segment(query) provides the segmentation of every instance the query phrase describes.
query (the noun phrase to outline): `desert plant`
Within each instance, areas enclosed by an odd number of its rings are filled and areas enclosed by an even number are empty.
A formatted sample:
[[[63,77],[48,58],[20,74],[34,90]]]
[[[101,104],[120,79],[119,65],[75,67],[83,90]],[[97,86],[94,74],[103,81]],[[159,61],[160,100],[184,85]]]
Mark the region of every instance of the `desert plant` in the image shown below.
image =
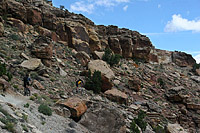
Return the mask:
[[[99,71],[95,71],[91,77],[91,74],[89,74],[88,78],[87,79],[85,84],[85,88],[89,90],[93,90],[95,94],[96,93],[100,93],[101,91],[102,81],[101,76],[101,72]],[[92,72],[88,72],[90,73],[91,73]]]
[[[192,71],[195,72],[197,68],[198,70],[200,67],[200,62],[199,64],[195,63],[193,66]]]
[[[162,78],[158,78],[157,81],[162,88],[164,88],[165,87],[165,83]]]
[[[161,126],[158,124],[157,126],[153,127],[153,130],[157,133],[165,133],[165,129]]]
[[[110,66],[112,66],[119,63],[121,56],[122,55],[117,54],[113,54],[112,52],[108,47],[106,50],[105,48],[105,52],[102,58],[102,60],[106,61],[109,65],[110,63]]]
[[[29,106],[29,103],[28,103],[24,104],[25,109],[26,108],[29,108],[30,104]]]
[[[146,113],[144,111],[140,110],[138,113],[138,117],[134,119],[135,123],[140,127],[142,131],[145,131],[147,124],[144,120],[145,116],[146,118]]]
[[[140,132],[134,120],[131,122],[131,124],[130,129],[131,133],[140,133]]]
[[[4,64],[0,63],[0,76],[5,75],[6,75],[6,66],[4,62]]]
[[[24,131],[28,132],[28,130],[27,126],[26,126],[22,124],[23,125],[21,125]]]
[[[11,34],[10,37],[12,39],[16,41],[21,39],[20,38],[17,34]]]
[[[52,111],[50,107],[49,106],[45,104],[41,104],[38,108],[38,110],[39,112],[44,114],[45,115],[51,116],[52,115]]]

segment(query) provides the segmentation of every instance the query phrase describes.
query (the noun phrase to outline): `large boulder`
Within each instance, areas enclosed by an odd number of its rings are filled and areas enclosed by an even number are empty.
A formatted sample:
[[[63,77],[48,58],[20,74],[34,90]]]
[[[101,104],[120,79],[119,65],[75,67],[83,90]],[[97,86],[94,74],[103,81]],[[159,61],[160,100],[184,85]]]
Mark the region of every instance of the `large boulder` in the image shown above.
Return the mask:
[[[9,23],[16,27],[17,27],[20,32],[25,32],[26,30],[26,26],[21,20],[13,18],[9,18],[7,19]]]
[[[166,94],[167,99],[172,102],[185,102],[185,100],[190,96],[186,94],[188,93],[187,92],[186,89],[182,86],[177,86],[179,87],[174,87],[168,90]]]
[[[172,61],[177,65],[182,67],[191,66],[192,67],[196,62],[194,58],[193,59],[192,55],[182,52],[180,52],[176,51],[172,53]]]
[[[134,77],[133,79],[129,79],[128,81],[128,85],[129,89],[133,90],[137,92],[141,89],[141,82],[138,78]]]
[[[77,97],[72,97],[60,103],[60,105],[64,106],[70,109],[71,113],[71,116],[74,118],[78,118],[84,114],[86,112],[87,108],[87,107],[84,101]]]
[[[51,59],[53,54],[53,47],[51,39],[44,36],[39,36],[41,37],[38,37],[32,45],[32,49],[31,50],[34,55],[38,58],[43,59]]]
[[[32,8],[27,8],[27,20],[29,24],[34,25],[42,25],[42,13],[40,9],[31,7]]]
[[[122,50],[121,46],[119,42],[119,39],[116,37],[109,37],[108,40],[109,46],[112,51],[116,54],[118,54],[122,55]]]
[[[1,38],[4,34],[4,27],[3,23],[0,22],[0,36]]]
[[[6,10],[7,13],[12,15],[12,17],[22,20],[23,22],[27,22],[27,13],[26,9],[23,5],[22,3],[11,0],[7,0],[7,12]]]
[[[100,77],[102,78],[102,82],[101,91],[104,92],[108,90],[112,89],[113,85],[112,81],[111,81],[106,77],[103,75]]]
[[[182,128],[179,124],[172,124],[168,123],[167,128],[167,133],[188,133],[184,130],[183,126]]]
[[[122,103],[126,104],[127,102],[128,97],[125,93],[120,91],[121,90],[115,89],[110,89],[112,90],[107,90],[105,93],[108,98],[109,99],[115,102],[122,104]]]
[[[41,60],[36,58],[31,58],[31,59],[23,61],[20,66],[26,68],[30,70],[34,70],[40,66],[41,62]]]
[[[36,89],[41,90],[45,90],[44,86],[39,82],[39,81],[35,80],[33,82],[33,87]]]
[[[78,52],[75,56],[81,64],[83,66],[87,66],[89,61],[90,61],[90,57],[86,52],[82,51],[80,52]]]
[[[96,103],[91,105],[90,106],[87,111],[82,117],[82,119],[78,122],[81,124],[93,133],[125,133],[126,131],[125,120],[123,116],[123,113],[118,109],[112,106],[111,108],[111,106],[100,103]]]
[[[115,77],[114,73],[107,64],[107,63],[102,60],[91,60],[88,64],[88,69],[91,70],[92,74],[94,71],[100,71],[102,75],[103,75],[109,79],[110,80],[114,78]]]

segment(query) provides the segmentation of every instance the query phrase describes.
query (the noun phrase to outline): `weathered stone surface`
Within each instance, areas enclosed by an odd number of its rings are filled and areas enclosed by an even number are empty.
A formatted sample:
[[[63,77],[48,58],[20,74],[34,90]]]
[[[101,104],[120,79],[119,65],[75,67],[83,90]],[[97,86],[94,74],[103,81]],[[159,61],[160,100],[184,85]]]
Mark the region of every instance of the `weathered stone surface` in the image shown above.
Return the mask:
[[[89,61],[90,61],[90,57],[86,52],[82,51],[80,52],[78,52],[75,56],[80,62],[82,66],[87,66]]]
[[[110,35],[117,35],[119,32],[118,26],[110,25],[107,27],[107,34]]]
[[[67,73],[61,68],[59,68],[59,74],[62,76],[67,76]]]
[[[31,59],[23,61],[20,66],[26,68],[30,70],[34,70],[39,67],[41,63],[42,63],[40,59],[35,58],[31,58]]]
[[[132,78],[134,79],[129,79],[128,84],[129,89],[133,90],[137,92],[141,89],[141,83],[139,79],[137,78]]]
[[[4,91],[9,88],[10,85],[9,84],[5,79],[0,78],[0,91]]]
[[[11,0],[7,0],[7,4],[6,2],[7,6],[7,12],[8,14],[12,14],[12,17],[22,20],[23,22],[27,22],[27,13],[26,8],[22,5],[24,4]]]
[[[200,69],[196,69],[196,73],[199,77],[200,75]]]
[[[106,95],[109,99],[118,103],[122,103],[121,104],[123,103],[126,104],[127,102],[128,97],[125,93],[120,91],[121,90],[115,89],[110,89],[112,90],[107,90],[105,93]]]
[[[93,56],[95,59],[102,59],[103,56],[105,52],[94,51]]]
[[[37,28],[37,32],[38,31],[40,35],[49,37],[50,38],[54,41],[56,41],[56,42],[60,40],[60,38],[56,33],[49,30],[40,26]]]
[[[52,41],[50,40],[51,39],[44,36],[39,36],[41,37],[38,37],[32,45],[32,49],[31,50],[34,55],[36,55],[37,58],[44,59],[51,59],[53,54],[53,48]]]
[[[78,51],[83,51],[89,54],[91,51],[90,50],[89,43],[86,42],[79,39],[77,39],[73,38],[72,42],[73,46],[72,47],[76,49]]]
[[[32,25],[41,25],[42,23],[42,14],[40,10],[41,9],[35,8],[27,8],[27,19],[28,23],[30,23]]]
[[[123,57],[127,58],[131,58],[132,57],[133,43],[131,38],[124,37],[120,37],[120,39],[119,39],[122,50],[122,53]]]
[[[133,43],[133,57],[145,60],[145,61],[149,61],[149,58],[150,52],[153,46],[152,46],[151,42],[148,37],[147,37],[143,35],[141,35],[137,32],[133,31],[133,33],[132,33],[134,38]]]
[[[168,123],[167,128],[167,133],[188,133],[184,130],[183,126],[182,128],[179,124],[172,124]]]
[[[79,123],[81,124],[92,132],[95,133],[125,133],[126,131],[124,127],[125,127],[125,120],[122,114],[119,110],[108,105],[102,105],[101,103],[97,103],[99,104],[91,105],[88,109],[86,113],[82,116],[82,118]]]
[[[200,83],[200,76],[191,76],[191,79],[199,83]]]
[[[100,50],[101,48],[101,44],[98,36],[94,29],[90,29],[88,30],[89,32],[89,41],[90,49],[91,51]]]
[[[88,69],[91,70],[92,74],[94,71],[100,71],[102,74],[103,75],[109,79],[109,80],[113,78],[115,77],[113,76],[115,76],[113,71],[110,69],[106,62],[105,62],[101,60],[91,60],[88,65]]]
[[[167,97],[169,101],[174,102],[184,102],[184,100],[185,100],[190,96],[188,96],[186,91],[184,87],[182,86],[177,86],[179,87],[174,87],[169,90],[168,91],[166,94]]]
[[[200,110],[200,104],[191,103],[187,103],[187,108],[189,109],[196,110]]]
[[[172,61],[177,65],[183,67],[189,66],[193,66],[196,62],[194,58],[193,59],[192,55],[182,52],[178,52],[176,51],[172,53]]]
[[[4,34],[4,27],[3,23],[0,22],[0,36],[1,38]]]
[[[87,108],[87,107],[84,101],[77,97],[72,97],[70,98],[65,101],[60,103],[62,105],[70,109],[72,117],[75,117],[76,118],[81,116],[86,112]]]
[[[103,75],[101,76],[102,80],[102,84],[101,91],[104,92],[108,90],[112,89],[113,85],[112,83],[108,78]]]
[[[18,28],[20,32],[25,32],[26,30],[26,26],[21,20],[13,18],[10,18],[6,19],[10,22],[8,23],[12,23],[12,25]]]
[[[47,88],[44,88],[44,87],[39,81],[35,80],[33,82],[33,87],[36,89],[41,90],[45,90]]]
[[[118,54],[122,55],[122,51],[121,46],[119,42],[119,39],[115,37],[109,37],[108,42],[109,45],[111,50],[116,54]]]

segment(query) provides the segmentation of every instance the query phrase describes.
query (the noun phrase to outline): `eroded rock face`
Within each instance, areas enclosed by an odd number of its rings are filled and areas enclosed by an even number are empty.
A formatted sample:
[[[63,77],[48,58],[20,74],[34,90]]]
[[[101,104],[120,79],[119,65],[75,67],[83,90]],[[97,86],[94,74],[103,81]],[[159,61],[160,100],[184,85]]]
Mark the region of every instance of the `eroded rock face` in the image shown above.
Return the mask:
[[[44,36],[39,36],[41,37],[38,37],[32,45],[32,53],[37,57],[41,59],[51,59],[51,58],[53,54],[53,46],[50,39]]]
[[[8,14],[12,14],[12,17],[22,20],[23,22],[27,22],[27,11],[25,7],[24,8],[23,4],[12,0],[7,0],[6,3],[7,4],[6,9]]]
[[[86,112],[87,108],[87,107],[84,101],[77,97],[72,97],[68,99],[65,101],[60,103],[60,105],[62,105],[70,109],[72,117],[77,118],[81,116]]]
[[[177,86],[179,87],[174,87],[169,90],[168,91],[166,95],[169,101],[174,102],[184,102],[189,96],[187,94],[186,89],[182,86]]]
[[[193,66],[196,62],[194,58],[189,54],[182,52],[178,52],[176,51],[172,53],[172,61],[177,65],[183,67],[189,66]]]
[[[30,23],[32,25],[41,25],[42,23],[42,13],[40,9],[36,8],[27,8],[27,19],[28,23]]]
[[[133,43],[131,38],[125,37],[120,37],[120,39],[119,39],[122,50],[122,53],[123,57],[127,58],[131,58],[132,57]]]
[[[105,93],[109,99],[115,102],[119,103],[123,104],[122,103],[126,104],[127,102],[128,97],[125,93],[120,91],[121,90],[115,89],[110,89],[112,90],[107,90]]]
[[[124,117],[123,117],[121,112],[117,109],[113,108],[108,105],[102,105],[99,103],[100,104],[91,105],[91,107],[89,107],[87,111],[82,117],[82,118],[79,123],[86,127],[89,130],[94,133],[122,133],[126,132],[125,129],[125,121]]]
[[[0,78],[0,91],[8,89],[10,85],[5,79]]]
[[[137,78],[134,77],[133,79],[129,79],[128,84],[129,89],[133,90],[137,92],[141,89],[141,81]]]
[[[115,54],[119,54],[122,55],[122,51],[121,46],[119,42],[119,39],[115,37],[116,38],[110,37],[109,37],[108,41],[110,48]]]

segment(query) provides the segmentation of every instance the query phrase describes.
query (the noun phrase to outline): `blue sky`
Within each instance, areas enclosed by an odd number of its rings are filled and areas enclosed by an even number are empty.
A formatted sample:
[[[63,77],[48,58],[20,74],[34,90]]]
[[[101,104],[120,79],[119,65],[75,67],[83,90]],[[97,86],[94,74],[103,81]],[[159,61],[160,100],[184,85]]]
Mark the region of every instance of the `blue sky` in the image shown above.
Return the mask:
[[[53,0],[54,6],[59,7],[60,5],[64,5],[66,9],[71,12],[83,14],[97,24],[110,25],[116,25],[122,28],[126,28],[138,31],[143,34],[147,35],[150,39],[155,47],[160,49],[174,51],[174,50],[187,52],[193,55],[198,62],[200,62],[200,0]]]

